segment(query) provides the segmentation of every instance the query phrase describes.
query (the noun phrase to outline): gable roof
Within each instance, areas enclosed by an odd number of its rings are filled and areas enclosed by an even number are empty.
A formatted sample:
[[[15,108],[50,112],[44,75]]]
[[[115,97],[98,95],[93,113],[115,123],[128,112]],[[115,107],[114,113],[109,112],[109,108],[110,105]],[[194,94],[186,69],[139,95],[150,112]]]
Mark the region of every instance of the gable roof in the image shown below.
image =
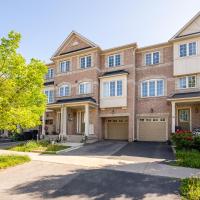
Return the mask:
[[[59,47],[52,56],[51,59],[59,54],[59,52],[61,52],[64,47],[69,43],[73,36],[75,36],[85,43],[94,48],[95,47],[99,47],[98,45],[91,41],[75,31],[72,31],[64,41],[63,41]]]
[[[200,23],[199,26],[199,32],[196,32],[184,35],[181,35],[181,33],[187,29],[191,24],[195,22],[195,19],[196,21],[199,16],[200,18],[200,10],[193,18],[180,29],[169,41],[177,39],[177,38],[191,35],[196,34],[200,34]]]

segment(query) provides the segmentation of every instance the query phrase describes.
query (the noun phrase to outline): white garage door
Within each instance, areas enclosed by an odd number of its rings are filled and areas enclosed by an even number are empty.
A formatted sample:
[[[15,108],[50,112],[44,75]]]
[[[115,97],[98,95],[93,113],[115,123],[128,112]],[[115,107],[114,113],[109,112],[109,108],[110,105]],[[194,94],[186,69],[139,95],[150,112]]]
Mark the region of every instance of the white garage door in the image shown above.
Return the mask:
[[[138,121],[138,140],[141,141],[166,141],[167,139],[167,119],[165,118],[155,118],[149,117],[151,118],[140,118]]]
[[[128,119],[127,117],[119,118],[115,117],[117,118],[107,118],[106,121],[106,130],[105,139],[120,140],[128,140]]]

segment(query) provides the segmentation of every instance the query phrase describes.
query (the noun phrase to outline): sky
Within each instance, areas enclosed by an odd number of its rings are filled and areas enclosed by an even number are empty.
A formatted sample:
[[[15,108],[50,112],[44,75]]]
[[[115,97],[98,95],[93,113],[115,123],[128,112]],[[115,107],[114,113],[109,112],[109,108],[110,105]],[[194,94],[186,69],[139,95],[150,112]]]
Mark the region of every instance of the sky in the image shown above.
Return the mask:
[[[109,48],[135,42],[141,47],[168,41],[168,40],[200,10],[200,0],[113,0],[0,0],[0,37],[6,36],[9,31],[13,30],[21,33],[22,37],[20,45],[19,51],[28,61],[32,58],[37,58],[47,63],[50,62],[50,58],[65,38],[74,30],[78,32],[98,45],[103,49]]]

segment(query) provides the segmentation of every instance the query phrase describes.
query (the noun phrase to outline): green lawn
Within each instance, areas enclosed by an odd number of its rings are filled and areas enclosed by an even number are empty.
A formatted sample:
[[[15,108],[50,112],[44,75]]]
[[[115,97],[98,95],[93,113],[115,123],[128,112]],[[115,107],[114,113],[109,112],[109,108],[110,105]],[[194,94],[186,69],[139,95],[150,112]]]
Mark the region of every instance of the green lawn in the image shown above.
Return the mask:
[[[193,178],[189,178],[183,179],[181,181],[180,192],[183,198],[181,199],[188,200],[199,200],[200,198],[200,178],[192,177]]]
[[[200,170],[200,152],[196,150],[187,150],[189,151],[183,150],[177,150],[176,155],[176,162],[174,164],[177,166],[189,167],[194,168],[199,168]]]
[[[49,144],[48,142],[44,141],[38,141],[40,142],[33,141],[29,141],[29,142],[22,144],[20,144],[16,146],[8,148],[8,150],[16,151],[27,152],[34,152],[47,153],[54,154],[58,151],[63,150],[69,148],[68,146],[59,145],[53,144]]]
[[[22,164],[26,162],[29,162],[30,160],[31,159],[27,156],[13,155],[0,155],[0,169],[2,169],[13,166],[20,164]]]

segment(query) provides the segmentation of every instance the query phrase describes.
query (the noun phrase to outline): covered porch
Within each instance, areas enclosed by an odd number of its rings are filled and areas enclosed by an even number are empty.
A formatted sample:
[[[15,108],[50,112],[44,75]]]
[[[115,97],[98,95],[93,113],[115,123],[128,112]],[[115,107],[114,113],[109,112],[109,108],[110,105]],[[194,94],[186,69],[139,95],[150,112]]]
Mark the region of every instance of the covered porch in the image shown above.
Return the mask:
[[[189,131],[191,131],[191,132],[196,128],[200,128],[200,92],[192,92],[188,93],[183,93],[175,94],[168,100],[171,101],[172,111],[172,133],[173,133],[178,129]]]
[[[97,138],[97,114],[96,103],[90,101],[76,102],[70,102],[66,101],[68,102],[64,102],[48,105],[46,111],[43,116],[42,131],[42,137],[52,139],[58,139],[70,142],[80,142],[86,139],[91,137],[93,138]],[[96,127],[96,132],[95,130]]]

